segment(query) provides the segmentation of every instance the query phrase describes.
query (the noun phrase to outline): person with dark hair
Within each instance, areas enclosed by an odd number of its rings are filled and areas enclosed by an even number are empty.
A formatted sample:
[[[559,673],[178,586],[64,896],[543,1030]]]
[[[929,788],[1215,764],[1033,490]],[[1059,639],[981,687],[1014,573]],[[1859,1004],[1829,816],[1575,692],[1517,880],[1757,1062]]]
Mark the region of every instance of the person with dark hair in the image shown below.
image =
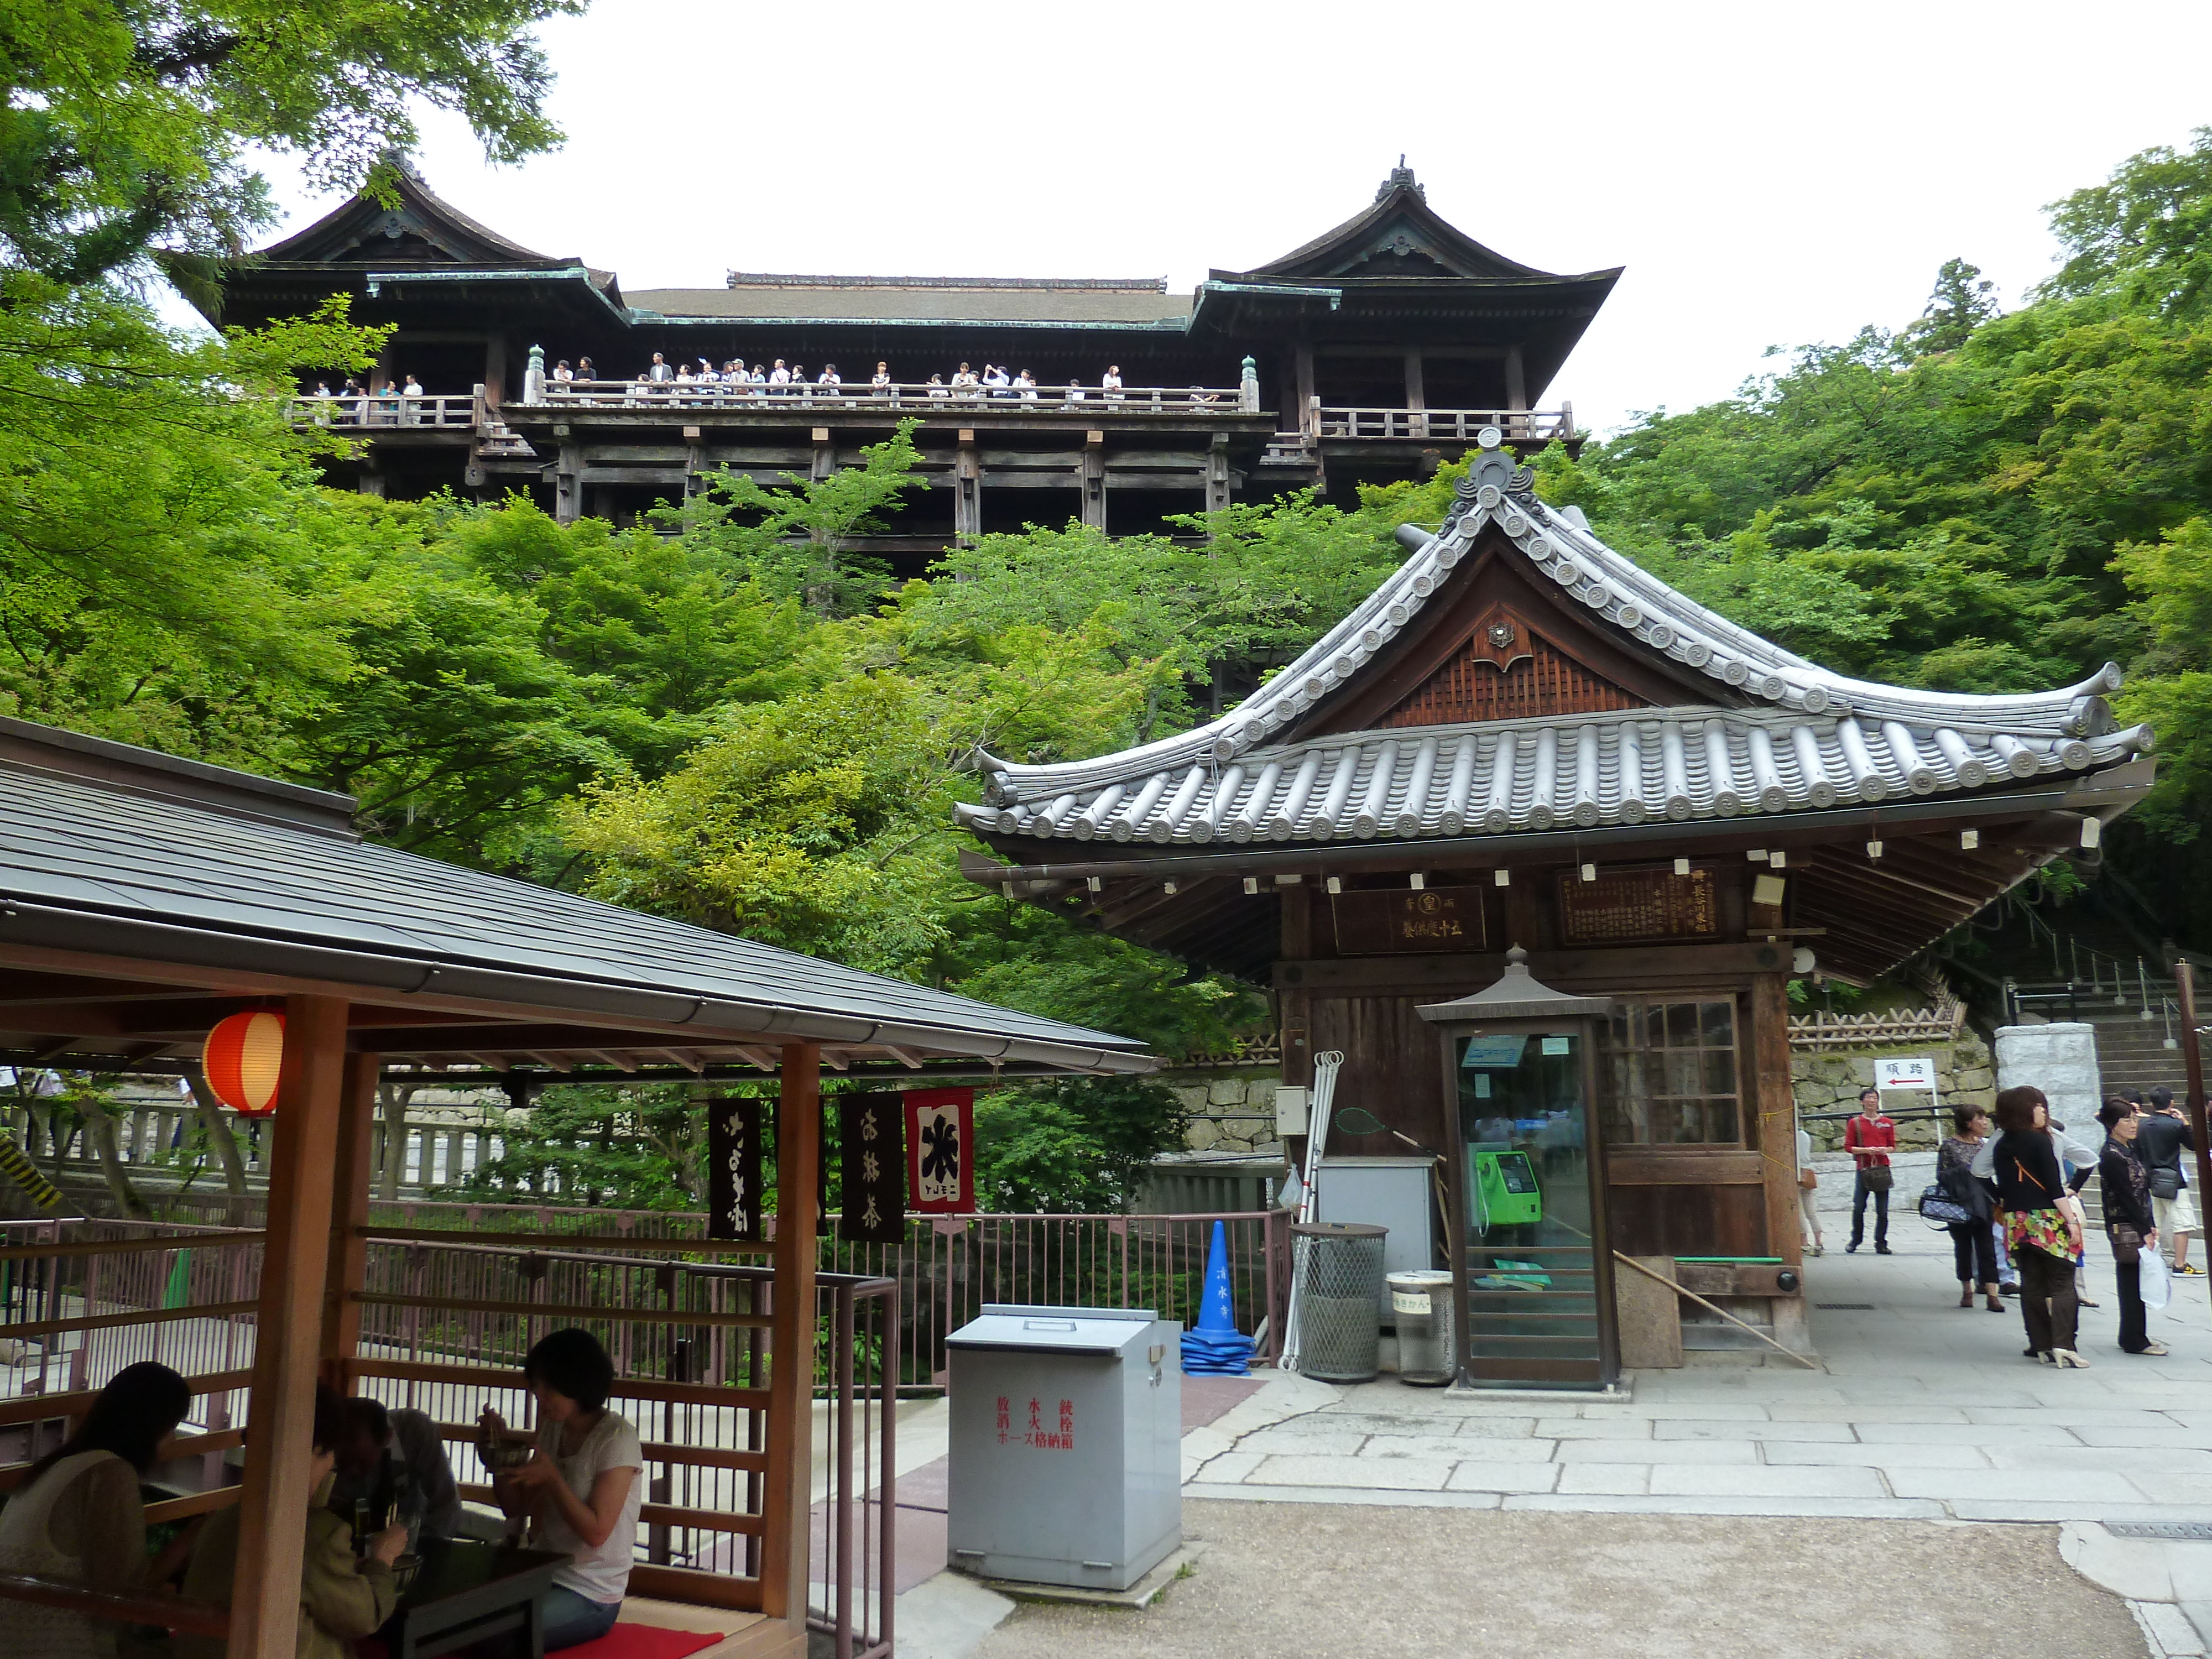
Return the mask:
[[[99,1589],[125,1591],[161,1583],[181,1565],[188,1542],[182,1538],[149,1562],[139,1481],[189,1408],[192,1395],[183,1377],[166,1365],[143,1361],[126,1367],[102,1389],[73,1434],[29,1468],[0,1514],[0,1571],[58,1579]],[[60,1608],[10,1602],[7,1615],[8,1652],[44,1659],[114,1659],[123,1626]]]
[[[1894,1179],[1889,1153],[1897,1146],[1895,1124],[1881,1109],[1879,1091],[1871,1086],[1861,1091],[1858,1113],[1846,1122],[1844,1148],[1854,1155],[1856,1168],[1852,1212],[1852,1230],[1846,1253],[1856,1253],[1863,1239],[1867,1202],[1871,1195],[1875,1207],[1875,1253],[1891,1255],[1887,1239],[1889,1196]]]
[[[439,1539],[452,1538],[459,1523],[461,1505],[439,1425],[428,1413],[410,1408],[388,1410],[374,1398],[353,1397],[343,1401],[343,1423],[329,1506],[340,1517],[351,1520],[356,1501],[366,1501],[374,1512],[419,1525],[419,1535]]]
[[[2172,1091],[2161,1086],[2152,1089],[2134,1146],[2134,1152],[2145,1169],[2159,1233],[2171,1253],[2172,1273],[2178,1276],[2200,1276],[2203,1270],[2188,1264],[2189,1240],[2199,1229],[2183,1152],[2197,1151],[2193,1131],[2183,1110],[2174,1104]]]
[[[2158,1237],[2148,1174],[2135,1151],[2142,1116],[2134,1103],[2121,1097],[2106,1098],[2098,1115],[2108,1134],[2098,1161],[2103,1218],[2113,1255],[2119,1306],[2118,1345],[2124,1353],[2163,1356],[2170,1350],[2148,1335],[2146,1308],[2139,1290],[2142,1252],[2158,1250]]]
[[[344,1405],[334,1390],[318,1386],[312,1428],[311,1495],[307,1516],[295,1659],[352,1659],[354,1642],[375,1632],[392,1615],[398,1596],[392,1566],[407,1547],[406,1527],[392,1524],[364,1541],[368,1553],[356,1561],[352,1526],[326,1507],[328,1492],[345,1425]],[[234,1504],[213,1515],[195,1547],[182,1587],[186,1599],[228,1609],[236,1569],[242,1511]],[[220,1638],[180,1635],[174,1644],[179,1659],[222,1659],[225,1646]]]
[[[1991,1159],[2009,1250],[2022,1278],[2021,1304],[2031,1357],[2061,1368],[2087,1368],[2089,1363],[2075,1351],[2079,1306],[2072,1267],[2082,1240],[2079,1216],[2066,1207],[2067,1190],[2050,1133],[2048,1103],[2041,1091],[2023,1085],[2000,1092],[1995,1103],[1996,1121],[2004,1132],[1997,1138]]]
[[[1985,1294],[1987,1310],[2002,1314],[2005,1310],[1999,1288],[1990,1199],[1985,1186],[1971,1173],[1975,1157],[1990,1131],[1990,1119],[1981,1108],[1969,1104],[1954,1107],[1954,1134],[1943,1142],[1937,1153],[1937,1183],[1949,1199],[1969,1212],[1970,1220],[1946,1226],[1954,1242],[1955,1275],[1960,1283],[1960,1309],[1973,1307],[1975,1287],[1978,1285]]]
[[[538,1546],[569,1554],[541,1609],[544,1650],[550,1651],[598,1638],[614,1626],[626,1590],[643,1490],[641,1444],[634,1426],[605,1407],[614,1380],[614,1365],[601,1344],[586,1330],[572,1328],[552,1332],[530,1349],[524,1366],[539,1413],[535,1455],[520,1468],[495,1475],[494,1484],[502,1509],[511,1519],[528,1517]],[[479,1423],[487,1437],[498,1440],[508,1432],[496,1412],[486,1410]]]

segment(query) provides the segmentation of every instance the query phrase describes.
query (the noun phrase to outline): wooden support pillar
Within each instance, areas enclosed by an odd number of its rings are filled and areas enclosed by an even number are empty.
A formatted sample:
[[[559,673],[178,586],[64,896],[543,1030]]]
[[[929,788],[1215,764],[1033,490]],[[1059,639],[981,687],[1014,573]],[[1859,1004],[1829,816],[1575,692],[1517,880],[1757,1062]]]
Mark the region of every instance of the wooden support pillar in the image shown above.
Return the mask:
[[[1212,437],[1207,454],[1204,478],[1205,511],[1210,514],[1225,511],[1231,504],[1231,471],[1227,434],[1216,433]]]
[[[1107,527],[1106,482],[1103,430],[1087,430],[1081,458],[1079,481],[1081,521],[1085,527],[1103,532]]]
[[[1765,1254],[1778,1256],[1793,1268],[1802,1267],[1802,1243],[1796,1191],[1796,1113],[1789,1042],[1787,975],[1777,972],[1759,974],[1753,978],[1750,1000],[1757,1123],[1755,1141],[1764,1176],[1767,1243]]]
[[[1294,363],[1295,392],[1300,430],[1310,436],[1318,435],[1312,410],[1316,391],[1315,360],[1312,349],[1310,344],[1301,343],[1296,347]]]
[[[810,477],[813,482],[823,482],[836,471],[836,453],[830,428],[817,427],[811,429],[812,447],[811,460]]]
[[[1512,411],[1524,411],[1528,408],[1523,356],[1520,347],[1515,345],[1507,350],[1504,367],[1508,409]]]
[[[581,446],[573,441],[571,428],[565,424],[555,426],[554,435],[560,441],[556,471],[556,521],[565,526],[574,522],[583,514],[582,489],[580,476],[583,463]]]
[[[385,475],[371,463],[366,463],[357,479],[357,492],[378,499],[383,499],[386,493]]]
[[[1405,407],[1411,412],[1408,423],[1410,437],[1419,438],[1427,436],[1428,429],[1425,416],[1425,384],[1422,356],[1418,350],[1408,350],[1404,356],[1404,390]]]
[[[240,1500],[240,1534],[232,1593],[228,1659],[291,1659],[296,1648],[313,1408],[332,1213],[332,1182],[346,1083],[347,1003],[330,997],[292,996],[286,1000],[285,1061],[276,1115],[284,1129],[276,1138],[267,1196],[267,1231],[256,1333],[249,1438]]]
[[[688,425],[682,429],[686,448],[685,475],[684,487],[684,497],[688,501],[705,492],[707,471],[702,428]]]
[[[357,1353],[362,1309],[351,1297],[365,1287],[367,1243],[359,1231],[368,1222],[375,1173],[375,1133],[380,1063],[377,1054],[349,1054],[345,1062],[339,1103],[332,1205],[320,1346],[322,1379],[342,1395],[352,1392],[352,1364]]]
[[[485,402],[495,410],[504,403],[507,374],[507,343],[504,334],[494,332],[487,337],[483,380]]]
[[[970,546],[981,536],[981,470],[974,429],[958,428],[955,470],[954,532],[957,542]]]
[[[781,1048],[776,1124],[777,1200],[772,1310],[769,1460],[764,1504],[768,1521],[761,1571],[763,1612],[802,1626],[807,1605],[811,1475],[811,1425],[817,1182],[820,1167],[819,1045],[795,1042]]]

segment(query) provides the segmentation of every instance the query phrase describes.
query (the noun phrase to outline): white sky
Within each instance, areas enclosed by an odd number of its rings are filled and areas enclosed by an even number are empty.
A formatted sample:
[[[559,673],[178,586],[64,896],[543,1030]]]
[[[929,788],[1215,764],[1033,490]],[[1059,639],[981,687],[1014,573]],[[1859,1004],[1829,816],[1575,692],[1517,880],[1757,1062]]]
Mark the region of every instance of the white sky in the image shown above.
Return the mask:
[[[616,269],[625,289],[718,284],[727,270],[871,274],[1169,277],[1173,287],[1274,258],[1363,208],[1402,150],[1444,217],[1515,260],[1561,272],[1626,265],[1618,289],[1547,396],[1603,431],[1640,409],[1691,407],[1733,391],[1771,345],[1845,338],[1867,321],[1898,327],[1918,313],[1941,262],[1963,254],[1996,281],[2008,305],[2054,264],[2041,205],[2102,178],[2124,156],[2212,122],[2212,5],[2141,0],[2110,13],[2037,0],[1639,4],[1599,0],[1550,8],[1127,1],[1110,6],[971,0],[953,8],[867,0],[785,8],[694,0],[601,0],[589,15],[545,27],[566,148],[514,169],[488,168],[459,123],[430,120],[417,161],[441,195],[523,245]],[[290,229],[328,210],[280,159],[268,168]]]

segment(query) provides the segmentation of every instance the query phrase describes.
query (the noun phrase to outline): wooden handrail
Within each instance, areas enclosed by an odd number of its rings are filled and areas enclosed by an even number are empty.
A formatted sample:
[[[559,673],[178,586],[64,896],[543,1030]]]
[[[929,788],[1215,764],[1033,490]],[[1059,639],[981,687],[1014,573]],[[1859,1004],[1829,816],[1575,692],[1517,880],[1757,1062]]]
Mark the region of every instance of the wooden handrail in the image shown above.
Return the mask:
[[[1041,384],[1034,388],[971,388],[902,381],[880,389],[862,381],[827,387],[812,382],[772,386],[729,381],[548,380],[544,387],[543,405],[568,409],[683,407],[782,411],[795,408],[899,410],[924,414],[999,409],[1006,412],[1069,411],[1121,414],[1252,413],[1242,409],[1240,386],[1125,386],[1109,391],[1095,386],[1066,386]]]
[[[0,1261],[39,1259],[71,1258],[158,1252],[187,1249],[215,1249],[266,1242],[265,1230],[166,1235],[150,1238],[107,1239],[0,1247]]]
[[[244,1443],[244,1429],[236,1428],[179,1437],[173,1434],[161,1443],[155,1455],[155,1463],[164,1463],[179,1458],[238,1448]],[[0,1465],[0,1492],[14,1490],[33,1465],[35,1459]]]
[[[400,1293],[358,1291],[350,1293],[348,1299],[360,1305],[401,1307],[446,1312],[463,1312],[570,1320],[617,1319],[638,1323],[769,1329],[772,1316],[763,1313],[641,1308],[617,1305],[517,1302],[482,1298],[427,1297]]]
[[[144,1515],[147,1524],[151,1525],[182,1520],[234,1505],[240,1499],[244,1488],[235,1484],[172,1499],[158,1500],[145,1505]]]
[[[765,1473],[766,1452],[739,1449],[684,1445],[672,1443],[641,1442],[642,1454],[648,1461],[698,1467],[720,1468],[756,1473]],[[475,1445],[480,1438],[478,1427],[472,1424],[441,1423],[435,1425],[442,1441]]]
[[[156,1591],[121,1592],[101,1589],[37,1575],[0,1572],[0,1598],[57,1607],[114,1622],[161,1626],[173,1631],[221,1638],[229,1634],[229,1616],[225,1610]]]
[[[83,1390],[70,1393],[26,1396],[0,1401],[0,1427],[82,1415],[98,1398],[99,1390]],[[206,1373],[184,1379],[195,1396],[247,1388],[252,1383],[252,1372],[248,1368],[215,1373]]]
[[[660,1402],[711,1406],[744,1411],[766,1411],[769,1401],[769,1390],[702,1383],[682,1383],[617,1377],[611,1391],[614,1397]],[[404,1361],[357,1359],[350,1364],[356,1376],[436,1382],[470,1383],[519,1390],[527,1387],[521,1369]]]
[[[639,1519],[645,1523],[685,1527],[699,1530],[763,1536],[766,1519],[757,1512],[713,1510],[648,1502],[640,1504]],[[496,1504],[495,1488],[482,1483],[456,1482],[455,1492],[461,1498],[485,1504]]]
[[[152,1309],[115,1314],[9,1324],[5,1328],[9,1335],[18,1337],[112,1328],[123,1326],[151,1325],[200,1318],[214,1318],[256,1313],[262,1304],[256,1299],[169,1309]]]
[[[616,1236],[477,1231],[473,1230],[395,1227],[370,1224],[356,1229],[357,1235],[374,1242],[438,1243],[458,1248],[515,1248],[541,1251],[612,1249],[657,1254],[768,1255],[773,1252],[773,1242],[707,1239],[635,1238]]]

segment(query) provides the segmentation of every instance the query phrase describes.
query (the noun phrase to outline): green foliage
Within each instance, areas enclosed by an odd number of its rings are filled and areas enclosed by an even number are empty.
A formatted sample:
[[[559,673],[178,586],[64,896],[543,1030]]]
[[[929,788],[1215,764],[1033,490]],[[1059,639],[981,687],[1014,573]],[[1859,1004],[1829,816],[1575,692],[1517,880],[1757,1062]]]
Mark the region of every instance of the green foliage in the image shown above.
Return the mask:
[[[574,1085],[547,1088],[527,1112],[507,1114],[500,1157],[478,1164],[465,1182],[469,1190],[496,1202],[545,1201],[550,1196],[562,1204],[629,1209],[697,1210],[704,1205],[698,1166],[706,1136],[705,1109],[685,1085]]]
[[[1164,1086],[1141,1079],[1079,1079],[979,1096],[975,1110],[977,1203],[985,1209],[1018,1213],[1110,1213],[1123,1211],[1134,1195],[1143,1167],[1154,1155],[1180,1147],[1187,1116],[1177,1097]]]
[[[543,112],[551,76],[530,29],[545,17],[580,11],[582,0],[319,0],[306,7],[275,0],[208,0],[148,6],[115,0],[0,0],[0,268],[34,271],[68,287],[131,272],[155,253],[178,276],[206,275],[208,257],[233,252],[270,216],[264,185],[243,161],[251,146],[304,155],[311,181],[322,187],[390,186],[388,152],[413,145],[416,102],[462,115],[495,161],[514,161],[555,145],[561,137]]]

